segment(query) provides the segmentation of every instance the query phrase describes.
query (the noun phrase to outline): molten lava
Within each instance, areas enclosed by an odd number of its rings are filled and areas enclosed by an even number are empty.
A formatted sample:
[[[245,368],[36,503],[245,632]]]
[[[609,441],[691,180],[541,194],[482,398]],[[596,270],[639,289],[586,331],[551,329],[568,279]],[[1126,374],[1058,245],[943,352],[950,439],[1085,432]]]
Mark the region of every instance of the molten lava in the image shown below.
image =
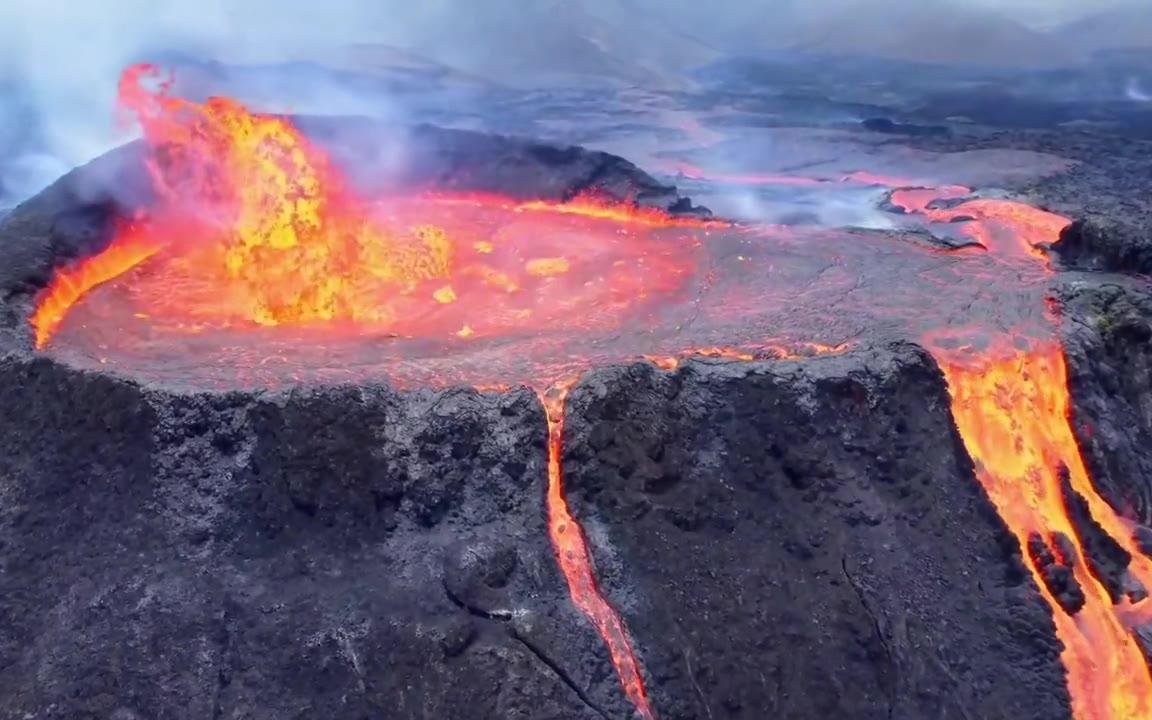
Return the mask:
[[[1056,342],[1022,351],[1002,343],[989,350],[974,354],[936,350],[953,398],[953,414],[967,448],[977,465],[977,475],[1002,518],[1025,548],[1032,532],[1047,537],[1056,532],[1072,540],[1080,557],[1073,564],[1074,573],[1087,599],[1082,609],[1073,616],[1064,611],[1046,587],[1036,563],[1029,563],[1056,622],[1058,634],[1065,647],[1063,655],[1075,717],[1079,720],[1132,720],[1152,717],[1152,678],[1121,607],[1114,606],[1106,588],[1086,567],[1084,546],[1065,509],[1059,468],[1066,467],[1074,489],[1088,500],[1094,516],[1133,556],[1132,570],[1143,583],[1152,578],[1149,560],[1135,548],[1128,528],[1095,491],[1089,479],[1068,421],[1069,400],[1063,351]]]
[[[114,241],[103,251],[57,273],[35,309],[30,321],[34,331],[35,344],[38,349],[42,349],[63,321],[69,309],[90,290],[121,275],[135,267],[160,251],[162,244],[152,233],[144,230],[137,224],[125,222],[117,233]]]
[[[628,633],[620,617],[599,592],[592,565],[592,561],[582,529],[571,515],[564,496],[561,464],[566,396],[575,379],[556,384],[540,395],[546,411],[548,424],[548,479],[547,502],[549,532],[563,573],[574,602],[593,624],[605,642],[625,692],[643,720],[655,720],[655,715],[650,705]]]
[[[1071,403],[1065,362],[1054,317],[1046,317],[1052,328],[1050,337],[1030,345],[1000,334],[980,348],[934,333],[925,339],[945,374],[952,399],[953,416],[970,455],[977,464],[977,476],[1001,517],[1024,548],[1033,534],[1046,538],[1059,535],[1072,541],[1077,557],[1069,559],[1075,578],[1085,595],[1085,605],[1073,615],[1064,610],[1045,584],[1041,569],[1031,558],[1027,563],[1050,607],[1064,651],[1062,656],[1076,720],[1133,720],[1152,717],[1152,674],[1132,630],[1149,610],[1150,603],[1114,605],[1106,586],[1087,567],[1085,545],[1067,512],[1060,472],[1066,470],[1071,488],[1087,501],[1092,517],[1132,556],[1128,571],[1145,589],[1152,590],[1152,561],[1137,546],[1130,527],[1098,493],[1088,475],[1070,424]],[[966,221],[966,232],[986,248],[1007,257],[1044,259],[1043,245],[1056,239],[1068,220],[1018,203],[985,199],[972,200],[947,208],[933,208],[931,190],[906,190],[893,193],[893,202],[937,222]]]
[[[252,321],[264,325],[339,320],[379,320],[379,310],[374,298],[359,291],[366,279],[374,277],[393,285],[396,290],[446,275],[450,248],[434,234],[413,233],[405,238],[390,237],[369,220],[365,207],[348,189],[325,155],[313,148],[286,119],[256,116],[230,98],[213,98],[201,105],[168,94],[169,82],[160,81],[156,69],[146,65],[129,68],[120,80],[120,104],[138,118],[148,144],[156,150],[150,166],[156,185],[168,203],[161,213],[180,218],[183,234],[166,240],[198,249],[196,271],[207,277],[217,276],[233,290],[230,304]],[[144,87],[148,79],[158,83],[156,92]]]
[[[415,338],[479,338],[558,328],[577,312],[587,326],[615,326],[623,313],[679,293],[694,271],[697,240],[667,242],[668,231],[704,232],[722,224],[581,196],[565,204],[478,195],[374,198],[370,203],[355,195],[326,154],[308,141],[286,118],[254,115],[230,98],[213,98],[200,105],[172,95],[152,66],[129,67],[120,82],[121,106],[138,117],[151,153],[148,164],[161,201],[113,239],[104,252],[56,276],[36,316],[36,343],[43,349],[70,310],[93,286],[110,281],[156,255],[133,279],[131,316],[148,316],[151,336],[243,327],[310,326],[332,332]]]

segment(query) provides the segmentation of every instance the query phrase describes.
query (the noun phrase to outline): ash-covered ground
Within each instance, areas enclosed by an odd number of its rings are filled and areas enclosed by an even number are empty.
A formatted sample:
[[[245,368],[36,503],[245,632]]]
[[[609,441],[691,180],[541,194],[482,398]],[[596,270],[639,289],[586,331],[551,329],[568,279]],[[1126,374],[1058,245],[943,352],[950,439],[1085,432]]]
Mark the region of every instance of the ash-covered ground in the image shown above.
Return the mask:
[[[741,346],[787,337],[843,347],[817,358],[692,359],[669,371],[631,357],[671,353],[676,342],[635,342],[640,325],[600,338],[569,397],[562,460],[569,505],[588,537],[601,589],[629,629],[655,715],[661,718],[1071,718],[1072,708],[1053,617],[1025,564],[1025,552],[985,493],[959,433],[941,368],[919,344],[930,328],[967,326],[1042,336],[1046,294],[1060,303],[1077,435],[1099,492],[1140,525],[1152,527],[1152,415],[1152,295],[1147,286],[1148,200],[1138,192],[1152,162],[1147,139],[1066,127],[1004,128],[885,108],[859,109],[826,89],[817,107],[742,82],[741,87],[685,93],[492,93],[466,118],[425,96],[438,122],[508,131],[551,141],[531,143],[425,128],[406,138],[414,172],[388,175],[402,185],[562,199],[590,189],[699,217],[686,194],[724,218],[783,227],[765,243],[735,235],[702,265],[701,277],[722,277],[687,297],[694,323],[682,347]],[[187,358],[98,352],[115,334],[66,327],[47,353],[33,352],[27,320],[37,294],[60,263],[92,252],[104,241],[111,208],[146,195],[131,147],[96,162],[118,193],[93,192],[80,171],[17,209],[0,226],[0,350],[0,625],[0,718],[626,718],[634,715],[603,642],[569,596],[549,542],[546,504],[548,429],[541,403],[529,388],[483,392],[430,378],[471,377],[498,352],[466,360],[432,354],[405,378],[390,378],[383,363],[349,378],[219,383],[226,358],[207,368]],[[972,186],[981,197],[1019,197],[1077,220],[1059,241],[1055,276],[1024,268],[1007,281],[985,255],[891,205],[891,185]],[[1081,516],[1095,572],[1119,589],[1131,558]],[[349,136],[347,121],[305,125],[317,139]],[[762,272],[732,275],[747,266],[783,268],[775,291]],[[576,141],[630,158],[563,149],[561,141]],[[842,182],[865,172],[897,182]],[[502,381],[531,382],[516,364]],[[1152,551],[1152,529],[1134,529]]]

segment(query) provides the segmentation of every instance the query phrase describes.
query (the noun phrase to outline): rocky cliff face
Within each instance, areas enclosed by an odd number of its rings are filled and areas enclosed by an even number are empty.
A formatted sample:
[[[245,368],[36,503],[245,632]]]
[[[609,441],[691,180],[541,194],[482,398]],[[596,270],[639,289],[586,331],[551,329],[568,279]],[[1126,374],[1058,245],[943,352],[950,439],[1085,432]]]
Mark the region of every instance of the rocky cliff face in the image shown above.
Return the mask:
[[[483,396],[471,390],[401,393],[377,386],[246,394],[177,393],[58,366],[48,359],[8,358],[0,367],[7,400],[0,409],[0,541],[3,545],[0,611],[9,630],[0,649],[6,717],[196,717],[599,718],[631,715],[602,643],[568,597],[548,541],[543,505],[546,427],[541,407],[529,390]],[[900,345],[834,358],[746,365],[693,363],[671,374],[646,365],[595,370],[572,392],[563,460],[570,499],[591,540],[601,582],[630,628],[657,712],[664,718],[738,718],[769,710],[792,717],[921,718],[930,706],[939,717],[1069,717],[1053,627],[1010,539],[977,484],[950,420],[941,375],[921,350]]]

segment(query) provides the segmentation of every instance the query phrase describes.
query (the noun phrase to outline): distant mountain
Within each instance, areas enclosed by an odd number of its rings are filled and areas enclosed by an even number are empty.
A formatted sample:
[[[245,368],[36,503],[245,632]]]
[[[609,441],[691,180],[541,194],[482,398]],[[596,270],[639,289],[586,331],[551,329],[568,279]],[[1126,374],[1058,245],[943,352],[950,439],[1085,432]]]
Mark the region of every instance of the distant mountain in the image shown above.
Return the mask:
[[[1152,2],[1138,6],[1117,8],[1093,14],[1062,26],[1056,33],[1063,42],[1090,52],[1097,52],[1105,50],[1152,50]]]
[[[1083,57],[1078,50],[1053,41],[1049,35],[1029,28],[999,12],[949,0],[921,0],[911,3],[900,0],[831,0],[816,7],[811,5],[798,10],[788,31],[766,38],[766,44],[775,49],[799,50],[811,53],[870,56],[879,58],[956,66],[1035,68],[1063,67],[1078,63]]]
[[[631,85],[668,88],[682,85],[682,71],[705,64],[718,57],[715,50],[674,30],[659,13],[654,14],[628,0],[487,0],[483,2],[442,4],[443,22],[426,22],[411,34],[408,47],[439,62],[513,86],[539,86],[557,83]]]
[[[1050,68],[1077,64],[1084,54],[1044,32],[1026,26],[996,7],[975,5],[968,0],[821,0],[802,2],[795,0],[713,0],[666,12],[669,21],[702,42],[734,55],[753,56],[766,53],[795,52],[818,55],[856,56],[957,66]],[[667,0],[636,0],[656,12]]]

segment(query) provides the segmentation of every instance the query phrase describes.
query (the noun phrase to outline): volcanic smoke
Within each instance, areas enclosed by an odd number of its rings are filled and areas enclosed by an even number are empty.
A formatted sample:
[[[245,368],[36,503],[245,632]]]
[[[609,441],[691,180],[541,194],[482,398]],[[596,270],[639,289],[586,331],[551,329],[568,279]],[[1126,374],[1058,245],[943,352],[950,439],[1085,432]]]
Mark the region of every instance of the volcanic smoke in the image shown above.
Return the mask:
[[[486,388],[528,383],[540,393],[548,418],[547,512],[552,545],[573,601],[603,638],[625,693],[643,719],[655,718],[636,652],[623,620],[598,591],[592,552],[565,499],[561,470],[565,398],[583,369],[645,356],[666,368],[693,354],[747,360],[824,354],[844,348],[845,337],[823,337],[820,319],[749,338],[738,333],[774,303],[805,301],[802,289],[850,281],[850,268],[830,263],[813,281],[765,254],[767,248],[786,253],[853,252],[861,237],[829,233],[819,239],[783,228],[739,228],[586,198],[567,203],[472,195],[359,196],[325,152],[312,145],[288,118],[255,114],[227,97],[195,103],[176,97],[155,67],[137,65],[125,71],[120,84],[121,103],[142,126],[157,202],[120,222],[105,250],[57,272],[31,319],[38,349],[84,341],[107,350],[105,361],[132,366],[160,346],[211,347],[233,370],[294,363],[267,348],[304,344],[324,353],[352,346],[400,385],[464,383]],[[1074,614],[1059,606],[1034,559],[1025,560],[1054,616],[1078,720],[1124,720],[1152,717],[1152,679],[1132,630],[1152,617],[1149,600],[1115,602],[1085,561],[1085,546],[1062,500],[1062,476],[1086,501],[1095,520],[1132,556],[1129,575],[1152,591],[1152,561],[1135,545],[1131,525],[1094,490],[1070,426],[1066,368],[1054,317],[1046,310],[1041,292],[1049,271],[1041,245],[1055,239],[1068,220],[1012,201],[967,198],[968,188],[895,189],[891,201],[925,222],[955,226],[987,252],[957,254],[947,267],[925,270],[953,280],[900,291],[874,313],[902,323],[934,353],[950,387],[953,416],[988,497],[1023,548],[1034,538],[1069,538],[1078,557],[1068,559],[1086,600]],[[975,278],[1021,303],[1012,322],[993,326],[940,311],[966,278]],[[437,352],[461,355],[446,371],[414,351],[431,343]],[[918,264],[939,250],[892,245],[885,251]],[[123,336],[148,338],[129,348],[98,334],[110,324]],[[853,182],[887,182],[861,173]],[[745,273],[726,285],[724,272]],[[462,356],[483,349],[474,363]]]

